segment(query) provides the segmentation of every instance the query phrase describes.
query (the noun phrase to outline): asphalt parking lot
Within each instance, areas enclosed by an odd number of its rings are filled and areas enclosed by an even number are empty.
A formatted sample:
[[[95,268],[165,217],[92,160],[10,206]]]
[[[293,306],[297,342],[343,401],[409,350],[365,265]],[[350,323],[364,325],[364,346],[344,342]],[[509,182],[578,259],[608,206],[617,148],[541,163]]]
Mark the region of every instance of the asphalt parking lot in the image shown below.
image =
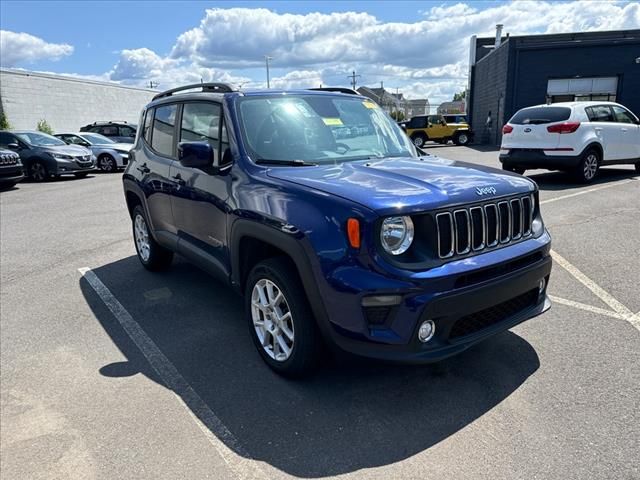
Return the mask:
[[[640,176],[629,166],[604,169],[595,184],[580,187],[562,173],[527,172],[540,186],[544,220],[552,235],[555,264],[549,287],[554,305],[549,312],[436,365],[422,367],[394,366],[343,356],[330,358],[314,378],[296,383],[279,378],[265,366],[253,346],[242,318],[240,297],[179,258],[167,273],[153,274],[144,270],[136,258],[119,175],[98,175],[39,184],[24,183],[0,195],[1,273],[0,361],[1,365],[1,476],[8,479],[163,478],[300,478],[523,479],[639,479],[640,439]],[[431,144],[429,153],[497,167],[497,151]]]

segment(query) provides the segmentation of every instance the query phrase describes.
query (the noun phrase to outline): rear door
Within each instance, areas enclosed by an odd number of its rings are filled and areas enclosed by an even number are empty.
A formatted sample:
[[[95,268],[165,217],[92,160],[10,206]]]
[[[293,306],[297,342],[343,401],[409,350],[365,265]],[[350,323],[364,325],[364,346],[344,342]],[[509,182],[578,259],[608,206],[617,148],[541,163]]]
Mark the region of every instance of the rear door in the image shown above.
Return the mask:
[[[209,101],[203,102],[195,102],[183,103],[178,138],[178,142],[208,142],[214,151],[214,162],[211,167],[201,169],[183,166],[177,160],[172,166],[170,175],[175,184],[172,196],[172,208],[179,237],[179,250],[196,247],[210,256],[217,268],[226,276],[229,270],[227,247],[227,201],[229,196],[231,177],[228,170],[223,169],[228,165],[222,165],[222,158],[229,158],[229,153],[225,157],[224,153],[230,147],[223,119],[223,110],[221,104]],[[216,172],[213,165],[222,167],[223,172]]]
[[[523,149],[548,150],[551,152],[558,147],[560,140],[560,135],[548,132],[547,127],[551,124],[567,121],[571,116],[571,108],[567,107],[545,106],[537,106],[523,109],[519,111],[510,119],[508,123],[513,129],[511,133],[502,137],[502,148],[509,149]]]
[[[622,144],[622,133],[619,125],[615,120],[613,112],[610,105],[603,104],[584,108],[588,117],[594,128],[596,134],[600,140],[604,152],[603,161],[619,160],[625,158],[624,148]]]
[[[640,158],[640,126],[636,117],[624,107],[613,105],[612,108],[615,120],[620,131],[620,148],[623,155],[622,159],[636,159]]]

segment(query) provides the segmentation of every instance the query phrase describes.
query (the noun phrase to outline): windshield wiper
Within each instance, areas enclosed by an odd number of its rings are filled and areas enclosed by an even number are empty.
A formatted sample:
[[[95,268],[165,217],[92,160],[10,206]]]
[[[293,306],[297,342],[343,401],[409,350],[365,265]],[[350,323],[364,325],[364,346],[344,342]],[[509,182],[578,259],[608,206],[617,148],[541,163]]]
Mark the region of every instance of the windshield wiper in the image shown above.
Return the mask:
[[[293,166],[317,166],[317,163],[306,162],[302,160],[289,160],[267,159],[260,158],[254,161],[256,164],[267,165],[272,165]]]

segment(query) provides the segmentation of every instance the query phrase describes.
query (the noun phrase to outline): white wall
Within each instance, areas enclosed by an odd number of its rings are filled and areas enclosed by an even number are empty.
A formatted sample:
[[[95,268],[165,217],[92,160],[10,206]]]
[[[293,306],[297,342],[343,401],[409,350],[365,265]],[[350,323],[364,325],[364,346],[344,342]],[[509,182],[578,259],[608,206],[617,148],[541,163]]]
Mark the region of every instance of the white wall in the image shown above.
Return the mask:
[[[44,119],[49,123],[55,132],[68,131],[76,131],[82,126],[100,120],[119,120],[137,124],[142,109],[158,91],[127,87],[115,84],[78,79],[62,76],[2,69],[0,73],[0,101],[3,110],[13,128],[34,130],[39,120]]]

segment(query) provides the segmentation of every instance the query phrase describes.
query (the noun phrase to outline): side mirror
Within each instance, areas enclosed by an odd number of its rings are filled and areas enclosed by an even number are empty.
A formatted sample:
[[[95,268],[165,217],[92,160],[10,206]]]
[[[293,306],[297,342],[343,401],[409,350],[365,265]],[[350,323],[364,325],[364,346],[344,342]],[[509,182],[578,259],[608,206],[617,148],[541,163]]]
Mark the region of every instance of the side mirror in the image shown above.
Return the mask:
[[[212,166],[213,162],[213,150],[210,144],[206,142],[181,142],[178,146],[178,159],[182,166],[193,168],[204,168]]]
[[[7,145],[7,148],[14,151],[19,151],[20,149],[20,148],[19,144],[15,143],[11,143]]]

